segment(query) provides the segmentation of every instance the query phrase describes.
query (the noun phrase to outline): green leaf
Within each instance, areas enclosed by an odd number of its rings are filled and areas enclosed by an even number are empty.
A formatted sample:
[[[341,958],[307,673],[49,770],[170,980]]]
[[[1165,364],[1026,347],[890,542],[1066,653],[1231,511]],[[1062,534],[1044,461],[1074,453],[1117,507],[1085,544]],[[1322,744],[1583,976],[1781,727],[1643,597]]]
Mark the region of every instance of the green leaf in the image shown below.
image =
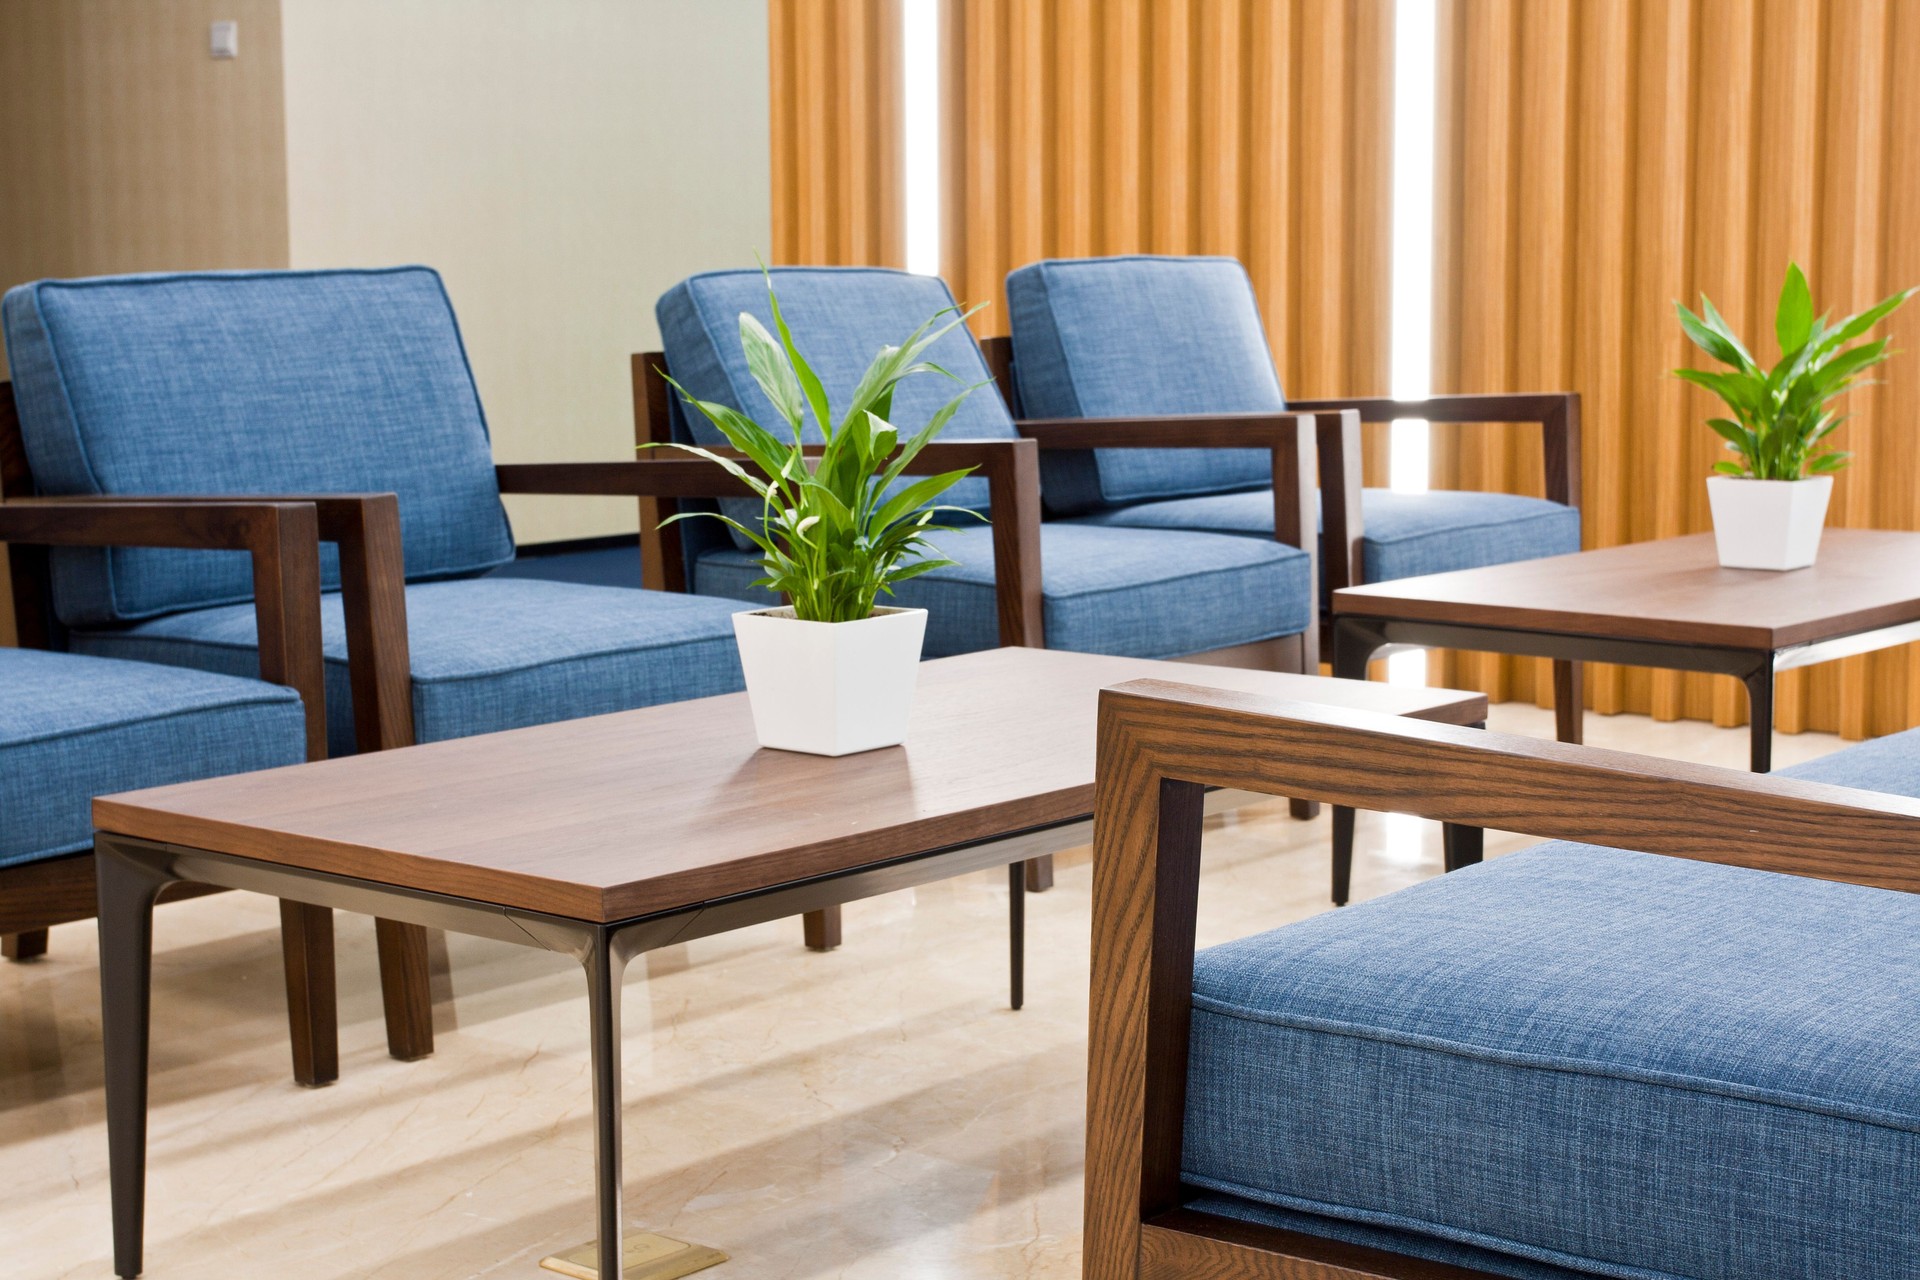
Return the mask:
[[[888,500],[873,516],[874,524],[883,528],[918,510],[933,499],[970,474],[970,469],[963,469],[926,477],[906,486]]]
[[[1730,345],[1736,358],[1730,362],[1749,372],[1757,372],[1758,366],[1744,345],[1704,293],[1701,298],[1703,319],[1706,326],[1721,339]]]
[[[1713,466],[1715,473],[1732,476],[1742,476],[1747,474],[1747,469],[1736,463],[1725,461],[1716,461]]]
[[[1796,264],[1790,263],[1777,306],[1775,321],[1776,338],[1782,353],[1794,352],[1805,346],[1809,340],[1813,319],[1813,303],[1805,276]]]
[[[1822,353],[1834,350],[1862,335],[1870,328],[1905,303],[1914,293],[1915,289],[1907,289],[1890,296],[1867,310],[1848,317],[1837,327],[1823,337],[1819,345]]]
[[[741,343],[751,374],[771,403],[791,427],[797,440],[801,431],[803,410],[801,388],[794,370],[782,348],[752,313],[741,311],[738,322]]]
[[[823,434],[831,432],[832,426],[828,400],[820,380],[801,354],[785,320],[773,287],[770,272],[762,265],[763,275],[767,283],[771,310],[783,346]]]
[[[1851,456],[1849,452],[1832,450],[1814,456],[1807,464],[1807,472],[1814,474],[1831,474],[1844,468]]]

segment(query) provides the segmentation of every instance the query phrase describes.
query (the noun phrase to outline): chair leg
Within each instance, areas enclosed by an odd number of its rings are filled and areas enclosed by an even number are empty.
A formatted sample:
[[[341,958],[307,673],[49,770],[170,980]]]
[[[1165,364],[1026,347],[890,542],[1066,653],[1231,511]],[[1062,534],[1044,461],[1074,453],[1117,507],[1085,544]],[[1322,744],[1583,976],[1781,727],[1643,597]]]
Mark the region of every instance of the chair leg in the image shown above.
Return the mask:
[[[48,951],[49,933],[45,928],[0,936],[0,955],[11,961],[28,961],[45,955]]]
[[[1020,864],[1010,864],[1009,871],[1010,906],[1009,931],[1010,957],[1010,1006],[1016,1012],[1024,1006],[1024,977],[1026,872]]]
[[[837,948],[842,942],[842,915],[840,906],[836,905],[804,914],[803,919],[803,928],[805,944],[808,949],[823,952]]]
[[[402,1061],[415,1061],[433,1053],[431,982],[427,930],[422,926],[376,919],[376,936],[384,1007],[390,1056]]]
[[[1050,854],[1027,860],[1023,863],[1025,891],[1032,893],[1045,892],[1054,885],[1054,857]]]
[[[332,910],[282,899],[280,903],[284,964],[294,1079],[305,1087],[321,1087],[338,1079],[338,1044]]]

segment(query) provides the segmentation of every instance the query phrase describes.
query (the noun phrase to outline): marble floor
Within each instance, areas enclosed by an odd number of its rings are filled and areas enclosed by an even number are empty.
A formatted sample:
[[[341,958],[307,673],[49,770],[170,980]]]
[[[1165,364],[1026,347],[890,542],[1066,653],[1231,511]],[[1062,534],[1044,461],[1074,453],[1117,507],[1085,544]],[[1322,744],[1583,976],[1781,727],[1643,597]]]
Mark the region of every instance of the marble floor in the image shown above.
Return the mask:
[[[733,1255],[714,1278],[1077,1277],[1090,880],[1085,850],[1063,857],[1055,890],[1029,900],[1028,1007],[1006,1008],[1005,877],[991,872],[849,906],[845,947],[824,956],[803,951],[794,920],[658,951],[633,964],[625,991],[627,1203],[630,1220],[714,1245]],[[274,904],[231,893],[166,906],[157,915],[147,1276],[174,1277],[539,1277],[538,1258],[592,1236],[585,1008],[577,969],[560,957],[469,938],[451,938],[437,1055],[409,1065],[385,1057],[370,922],[339,919],[342,1080],[326,1090],[300,1091],[288,1079]],[[111,1275],[94,936],[92,923],[57,928],[47,959],[0,967],[0,1275],[16,1280]],[[1201,904],[1202,943],[1239,936],[1327,909],[1326,821],[1293,823],[1278,804],[1212,820]],[[1438,830],[1413,819],[1362,817],[1354,894],[1363,899],[1440,872]],[[1745,732],[1625,717],[1588,719],[1595,743],[1739,767]],[[1531,707],[1499,706],[1493,727],[1546,736],[1552,717]],[[1780,764],[1832,751],[1835,738],[1780,737]],[[1493,836],[1490,853],[1526,842]]]

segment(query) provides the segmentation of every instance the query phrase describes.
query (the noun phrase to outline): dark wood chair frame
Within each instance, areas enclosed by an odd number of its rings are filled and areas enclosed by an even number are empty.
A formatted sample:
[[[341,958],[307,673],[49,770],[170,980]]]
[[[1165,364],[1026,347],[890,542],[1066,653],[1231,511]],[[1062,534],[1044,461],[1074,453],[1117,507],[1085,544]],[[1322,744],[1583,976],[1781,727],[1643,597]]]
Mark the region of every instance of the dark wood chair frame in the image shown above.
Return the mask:
[[[1180,1182],[1204,791],[1214,786],[1317,799],[1327,804],[1408,813],[1430,819],[1910,892],[1920,892],[1920,801],[1591,748],[1142,680],[1102,692],[1096,791],[1084,1263],[1087,1280],[1173,1280],[1199,1276],[1256,1280],[1488,1280],[1484,1273],[1198,1212],[1186,1206],[1199,1194]]]
[[[1309,599],[1318,599],[1318,545],[1314,502],[1316,435],[1349,427],[1357,434],[1360,419],[1351,411],[1064,420],[1021,420],[1007,338],[988,338],[980,344],[997,389],[1013,415],[1020,440],[936,442],[920,455],[915,470],[942,471],[976,465],[988,482],[993,512],[1015,512],[1015,519],[996,518],[992,523],[1000,639],[1003,646],[1045,647],[1040,550],[1041,509],[1038,449],[1251,447],[1269,450],[1273,464],[1276,540],[1309,554]],[[643,585],[658,590],[688,591],[679,526],[659,527],[679,509],[673,501],[653,496],[640,501]],[[671,442],[673,392],[664,377],[665,354],[645,351],[631,356],[636,443],[643,447]],[[1276,669],[1312,674],[1319,668],[1319,632],[1313,627],[1280,643]],[[804,928],[808,947],[829,950],[843,939],[838,907],[808,914]],[[1046,856],[1025,863],[1025,890],[1039,893],[1053,884],[1052,857]],[[1315,817],[1317,807],[1299,800],[1292,807],[1296,817]],[[677,496],[710,498],[726,495],[688,492]]]
[[[54,648],[58,631],[49,607],[47,555],[49,547],[143,546],[247,551],[251,555],[261,679],[297,690],[304,702],[307,758],[325,758],[326,738],[320,622],[319,516],[312,504],[251,498],[220,502],[190,502],[171,499],[41,499],[33,497],[9,383],[0,383],[0,543],[6,544],[18,643],[31,648]],[[338,1057],[330,913],[283,900],[281,914],[294,1076],[299,1083],[316,1087],[338,1078]],[[87,851],[0,869],[0,930],[7,958],[24,961],[46,953],[50,925],[93,917],[97,908],[94,857]],[[175,899],[214,891],[204,886],[181,885],[167,895]]]

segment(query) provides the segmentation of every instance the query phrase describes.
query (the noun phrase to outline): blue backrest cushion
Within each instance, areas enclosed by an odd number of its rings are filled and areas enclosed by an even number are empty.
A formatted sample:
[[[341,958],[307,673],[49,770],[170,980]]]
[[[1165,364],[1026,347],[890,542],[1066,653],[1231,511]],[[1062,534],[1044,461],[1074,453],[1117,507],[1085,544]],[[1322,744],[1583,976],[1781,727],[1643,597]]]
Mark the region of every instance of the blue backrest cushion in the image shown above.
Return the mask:
[[[449,300],[437,273],[422,266],[376,270],[173,274],[42,281],[9,290],[0,309],[28,461],[39,492],[54,495],[394,492],[399,498],[406,576],[414,580],[482,572],[512,559],[514,547],[495,479],[484,417]],[[250,599],[250,565],[246,553],[138,549],[60,550],[54,560],[55,611],[70,626],[105,624]],[[337,555],[327,546],[322,567],[328,586],[338,583]]]
[[[1283,411],[1286,405],[1249,277],[1238,260],[1223,257],[1130,256],[1036,262],[1011,272],[1006,280],[1016,381],[1022,415],[1028,418],[1098,418]],[[1264,450],[1110,450],[1042,452],[1043,488],[1050,512],[1065,514],[1148,500],[1250,489],[1271,484],[1271,456]]]
[[[771,269],[772,283],[798,349],[820,379],[836,422],[869,364],[883,346],[901,344],[922,322],[956,304],[943,280],[887,269],[788,267]],[[775,333],[765,277],[757,270],[732,270],[693,275],[662,296],[655,308],[670,374],[694,397],[730,405],[785,439],[785,424],[752,377],[739,340],[739,315],[749,312]],[[925,357],[955,375],[957,382],[932,374],[915,375],[898,386],[890,418],[904,437],[920,428],[965,386],[992,379],[978,345],[965,326],[958,326],[933,345]],[[943,440],[1016,438],[1013,421],[995,387],[987,384],[972,393],[940,434]],[[988,507],[987,482],[978,476],[962,480],[939,501],[984,512]],[[724,446],[724,437],[696,410],[684,414],[696,442]],[[746,523],[759,519],[760,505],[751,499],[727,499],[721,508]],[[805,438],[818,443],[821,437],[809,414]]]

